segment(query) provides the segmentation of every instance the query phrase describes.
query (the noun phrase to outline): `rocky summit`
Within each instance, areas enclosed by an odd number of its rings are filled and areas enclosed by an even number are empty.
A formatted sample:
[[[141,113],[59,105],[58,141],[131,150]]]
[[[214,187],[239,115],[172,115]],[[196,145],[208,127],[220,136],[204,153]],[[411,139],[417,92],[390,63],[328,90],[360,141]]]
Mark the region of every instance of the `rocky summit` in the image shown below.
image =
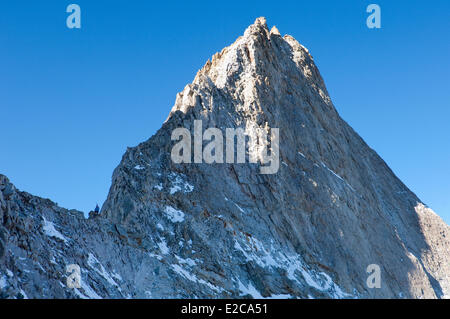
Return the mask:
[[[289,35],[281,36],[275,26],[270,32],[264,18],[258,18],[232,45],[215,54],[178,96],[166,121],[153,137],[136,147],[128,148],[119,166],[115,169],[109,194],[99,214],[92,214],[87,220],[81,212],[65,210],[51,201],[17,190],[5,176],[0,176],[0,297],[5,298],[443,298],[450,295],[449,227],[399,180],[385,163],[338,114],[330,98],[323,80],[308,50]],[[279,132],[278,149],[272,148],[274,173],[261,173],[266,156],[259,147],[246,146],[241,158],[237,147],[230,156],[216,146],[212,153],[217,160],[210,162],[198,159],[208,148],[207,128],[215,128],[225,133],[229,129],[241,129],[250,136],[256,128],[268,134],[276,127]],[[199,145],[185,143],[182,155],[191,156],[192,162],[173,161],[172,154],[181,137],[172,135],[178,128],[184,128],[184,138],[190,133]],[[79,267],[80,279],[71,286],[69,280]],[[195,134],[195,123],[201,123],[202,141]],[[380,278],[371,282],[378,268]]]

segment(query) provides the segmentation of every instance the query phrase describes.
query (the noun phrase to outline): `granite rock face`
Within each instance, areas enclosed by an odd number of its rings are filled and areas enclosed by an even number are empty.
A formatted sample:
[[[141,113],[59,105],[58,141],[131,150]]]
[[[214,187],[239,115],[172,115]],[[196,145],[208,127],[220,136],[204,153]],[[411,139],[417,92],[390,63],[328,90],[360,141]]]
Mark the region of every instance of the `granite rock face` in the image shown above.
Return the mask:
[[[146,142],[127,150],[113,176],[111,189],[99,215],[85,220],[81,213],[57,207],[54,203],[19,191],[4,176],[0,176],[0,297],[13,298],[247,298],[442,298],[450,294],[449,228],[437,215],[423,204],[393,173],[386,164],[339,116],[331,101],[323,80],[308,51],[289,35],[282,37],[275,27],[269,32],[264,18],[258,18],[237,41],[212,57],[178,96],[169,116],[159,131]],[[261,163],[181,163],[175,163],[170,156],[176,141],[172,139],[173,130],[184,127],[194,135],[194,121],[201,121],[204,130],[218,127],[225,135],[226,129],[241,128],[250,135],[258,127],[268,133],[274,128],[279,128],[279,168],[275,174],[261,174]],[[66,265],[77,264],[81,270],[81,288],[73,289],[66,286]],[[369,288],[367,267],[374,264],[381,269],[381,288]],[[245,158],[261,158],[261,150],[248,146]]]

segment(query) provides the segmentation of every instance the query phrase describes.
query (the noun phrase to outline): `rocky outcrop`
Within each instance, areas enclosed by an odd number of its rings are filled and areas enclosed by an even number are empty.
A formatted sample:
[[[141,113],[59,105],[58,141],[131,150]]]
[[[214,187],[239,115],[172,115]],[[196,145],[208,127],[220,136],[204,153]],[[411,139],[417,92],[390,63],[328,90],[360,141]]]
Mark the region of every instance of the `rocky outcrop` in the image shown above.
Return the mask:
[[[85,220],[81,213],[60,208],[50,201],[17,191],[4,176],[0,178],[0,212],[3,221],[0,231],[0,288],[4,297],[171,298],[270,298],[440,298],[449,294],[450,284],[448,226],[416,197],[393,173],[385,163],[339,116],[331,101],[323,80],[308,51],[289,35],[282,37],[276,27],[269,31],[264,18],[258,18],[237,41],[212,57],[178,96],[172,111],[160,130],[146,142],[128,149],[114,172],[111,189],[100,215]],[[261,163],[249,163],[249,158],[262,159],[261,149],[248,146],[245,163],[176,163],[170,158],[173,147],[172,132],[182,127],[194,134],[195,121],[201,121],[204,129],[213,127],[221,130],[241,128],[250,135],[258,128],[269,134],[272,128],[279,128],[279,167],[275,174],[261,174]],[[75,263],[81,267],[82,287],[77,289],[67,288],[65,266]],[[366,268],[372,264],[380,265],[381,273],[381,288],[368,288]]]

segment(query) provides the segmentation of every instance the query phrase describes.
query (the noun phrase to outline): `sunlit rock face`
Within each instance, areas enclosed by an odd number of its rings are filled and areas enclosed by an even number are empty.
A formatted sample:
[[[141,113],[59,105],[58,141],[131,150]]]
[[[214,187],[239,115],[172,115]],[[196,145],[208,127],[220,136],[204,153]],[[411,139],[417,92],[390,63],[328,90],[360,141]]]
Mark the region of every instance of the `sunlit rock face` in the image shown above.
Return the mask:
[[[450,294],[448,226],[419,200],[393,173],[385,163],[339,116],[308,50],[290,36],[281,36],[276,27],[269,31],[264,18],[259,18],[230,46],[215,54],[178,96],[167,120],[153,137],[136,147],[128,149],[114,172],[110,192],[99,216],[84,219],[81,213],[60,208],[50,201],[17,191],[5,177],[0,178],[0,288],[2,297],[57,298],[325,298],[440,298]],[[263,149],[249,145],[245,151],[244,162],[226,160],[225,144],[222,163],[175,163],[170,155],[176,142],[171,135],[178,128],[186,128],[194,140],[194,121],[202,121],[202,133],[209,128],[217,128],[225,134],[226,130],[240,128],[249,136],[259,129],[269,134],[276,127],[279,131],[278,167],[274,173],[261,174],[261,162],[250,163],[251,158],[261,160],[264,156]],[[81,272],[81,288],[67,288],[66,265],[79,265]],[[381,272],[380,288],[368,288],[368,265],[378,265]],[[201,147],[205,149],[209,142],[200,140]]]

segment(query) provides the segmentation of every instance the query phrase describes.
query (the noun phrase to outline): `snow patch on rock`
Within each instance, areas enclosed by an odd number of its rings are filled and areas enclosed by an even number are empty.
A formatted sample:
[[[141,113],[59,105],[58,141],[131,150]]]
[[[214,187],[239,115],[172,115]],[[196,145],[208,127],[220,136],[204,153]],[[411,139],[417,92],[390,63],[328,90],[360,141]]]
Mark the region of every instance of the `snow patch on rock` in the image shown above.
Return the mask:
[[[44,232],[47,236],[57,238],[65,242],[66,244],[68,241],[68,239],[64,236],[57,230],[56,229],[53,223],[47,220],[46,219],[43,215],[42,217],[44,222],[43,227]]]
[[[170,179],[172,185],[169,191],[171,195],[175,194],[177,192],[181,191],[185,193],[189,193],[193,191],[194,190],[194,186],[185,181],[184,177],[179,174],[174,173],[170,173],[172,174],[169,174],[169,181]]]
[[[252,261],[264,268],[275,268],[282,269],[286,272],[289,279],[300,285],[304,282],[309,286],[319,291],[328,293],[334,298],[348,298],[352,295],[343,292],[339,286],[333,282],[330,276],[323,272],[318,272],[305,266],[300,255],[295,253],[291,254],[283,253],[282,247],[277,247],[272,243],[270,248],[267,248],[262,242],[255,238],[251,237],[241,238],[235,240],[235,249],[241,251],[247,261]]]
[[[184,216],[185,216],[184,212],[181,211],[174,208],[170,206],[166,206],[164,211],[166,215],[166,216],[171,222],[175,223],[179,223],[184,221]]]

